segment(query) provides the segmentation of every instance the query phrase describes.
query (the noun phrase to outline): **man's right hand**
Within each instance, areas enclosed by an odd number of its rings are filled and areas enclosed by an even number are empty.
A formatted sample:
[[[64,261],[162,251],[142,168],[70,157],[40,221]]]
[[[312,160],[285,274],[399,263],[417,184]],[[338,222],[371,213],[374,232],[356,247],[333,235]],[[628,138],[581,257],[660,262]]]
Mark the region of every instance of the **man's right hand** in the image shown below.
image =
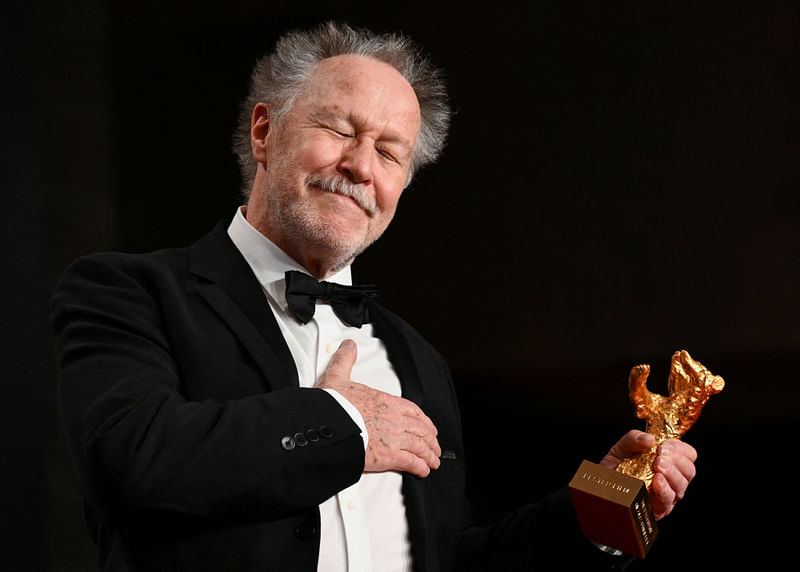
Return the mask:
[[[377,390],[351,380],[351,373],[357,357],[357,345],[351,340],[345,340],[334,354],[328,366],[317,382],[316,387],[335,390],[356,407],[363,417],[369,436],[365,457],[365,472],[404,471],[420,477],[427,477],[431,470],[439,468],[441,451],[437,438],[438,431],[433,423],[416,404],[406,399]]]

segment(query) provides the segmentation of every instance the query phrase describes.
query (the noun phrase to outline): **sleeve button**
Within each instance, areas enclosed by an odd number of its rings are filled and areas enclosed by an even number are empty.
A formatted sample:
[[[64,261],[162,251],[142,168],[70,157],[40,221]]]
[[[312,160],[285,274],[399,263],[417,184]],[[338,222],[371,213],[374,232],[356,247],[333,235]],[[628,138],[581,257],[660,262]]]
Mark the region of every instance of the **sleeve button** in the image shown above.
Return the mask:
[[[296,445],[295,441],[292,437],[288,436],[281,437],[281,446],[284,450],[289,451],[293,450]]]

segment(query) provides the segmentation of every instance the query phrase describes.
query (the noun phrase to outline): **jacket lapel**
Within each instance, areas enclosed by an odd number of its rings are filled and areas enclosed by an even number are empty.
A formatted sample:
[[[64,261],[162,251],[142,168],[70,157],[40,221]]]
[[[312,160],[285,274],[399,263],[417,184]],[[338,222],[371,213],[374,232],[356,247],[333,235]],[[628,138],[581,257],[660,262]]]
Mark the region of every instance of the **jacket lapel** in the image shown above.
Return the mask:
[[[374,328],[375,335],[383,341],[387,349],[389,358],[400,380],[402,389],[402,396],[422,407],[424,395],[419,369],[407,338],[401,330],[399,319],[381,305],[371,300],[367,300],[369,316]]]
[[[247,263],[228,237],[225,225],[219,224],[211,233],[190,247],[190,271],[198,277],[198,292],[226,323],[253,357],[273,389],[297,386],[299,382],[293,358],[269,306],[263,291]]]
[[[374,327],[375,335],[384,342],[391,362],[400,380],[403,397],[417,404],[424,410],[424,392],[417,360],[409,344],[409,339],[402,331],[403,323],[400,319],[376,302],[369,300],[368,304],[370,320]],[[415,572],[428,572],[437,568],[435,559],[431,555],[427,540],[429,536],[425,507],[425,488],[422,480],[407,473],[403,473],[403,495],[405,499],[407,516],[409,523],[411,542]]]

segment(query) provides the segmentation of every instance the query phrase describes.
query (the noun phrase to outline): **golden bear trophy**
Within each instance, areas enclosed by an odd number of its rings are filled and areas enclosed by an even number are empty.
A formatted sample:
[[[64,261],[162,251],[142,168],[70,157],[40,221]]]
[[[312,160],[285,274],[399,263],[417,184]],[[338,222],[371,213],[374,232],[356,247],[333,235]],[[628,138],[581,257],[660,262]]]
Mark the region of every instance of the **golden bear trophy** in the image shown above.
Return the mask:
[[[630,373],[629,382],[630,397],[636,408],[636,416],[647,421],[646,431],[655,436],[655,443],[650,451],[624,459],[615,471],[585,460],[571,481],[569,487],[581,529],[588,538],[596,543],[643,559],[651,547],[658,531],[647,491],[653,480],[653,464],[659,444],[666,439],[679,439],[696,421],[710,396],[720,392],[724,386],[723,378],[713,374],[684,350],[676,352],[672,357],[668,381],[669,397],[649,392],[645,384],[650,371],[649,365],[636,365]]]

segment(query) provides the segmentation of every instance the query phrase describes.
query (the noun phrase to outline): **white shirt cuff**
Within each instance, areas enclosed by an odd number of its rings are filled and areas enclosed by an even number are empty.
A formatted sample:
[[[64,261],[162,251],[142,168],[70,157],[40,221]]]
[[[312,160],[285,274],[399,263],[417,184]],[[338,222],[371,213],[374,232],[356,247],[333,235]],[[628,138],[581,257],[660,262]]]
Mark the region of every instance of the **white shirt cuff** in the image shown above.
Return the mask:
[[[368,445],[369,437],[366,426],[362,416],[356,407],[337,391],[332,389],[324,388],[322,389],[328,392],[348,414],[357,425],[360,428],[365,451],[366,451]]]

